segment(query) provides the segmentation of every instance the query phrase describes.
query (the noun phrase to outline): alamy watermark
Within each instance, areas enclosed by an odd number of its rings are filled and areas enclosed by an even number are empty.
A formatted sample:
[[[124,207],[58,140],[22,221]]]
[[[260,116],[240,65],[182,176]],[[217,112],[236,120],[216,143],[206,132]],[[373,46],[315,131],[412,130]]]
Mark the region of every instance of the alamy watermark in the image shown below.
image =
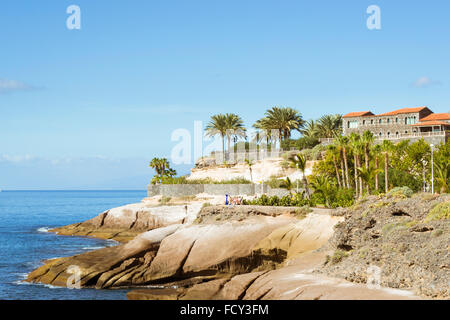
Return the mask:
[[[379,6],[375,5],[371,5],[367,8],[366,13],[370,15],[367,19],[366,24],[368,29],[371,30],[381,30],[381,10]]]
[[[71,15],[66,19],[66,25],[67,29],[72,30],[80,30],[81,28],[81,8],[77,5],[71,5],[67,7],[66,12],[66,13]]]
[[[81,270],[78,266],[74,265],[72,265],[67,268],[66,272],[72,275],[67,278],[66,284],[67,288],[72,289],[81,289]]]

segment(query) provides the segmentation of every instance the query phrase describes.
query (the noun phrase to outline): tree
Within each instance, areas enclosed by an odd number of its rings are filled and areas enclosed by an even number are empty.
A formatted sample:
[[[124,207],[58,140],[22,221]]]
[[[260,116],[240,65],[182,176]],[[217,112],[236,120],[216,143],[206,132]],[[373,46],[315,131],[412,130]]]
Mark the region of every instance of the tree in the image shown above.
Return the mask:
[[[381,145],[381,149],[384,154],[384,161],[385,183],[385,193],[388,193],[389,189],[388,169],[389,167],[389,156],[392,151],[393,151],[394,147],[394,146],[391,141],[387,140],[383,140],[383,141]]]
[[[318,134],[317,122],[316,122],[313,120],[308,120],[304,125],[300,132],[305,138],[317,138]]]
[[[156,174],[152,180],[152,184],[161,183],[164,177],[173,177],[176,175],[176,171],[170,167],[169,161],[165,158],[153,158],[150,163],[149,166],[155,169]]]
[[[361,166],[361,155],[364,154],[364,145],[361,141],[361,136],[355,133],[350,134],[350,141],[352,150],[354,157],[354,170],[355,186],[356,198],[361,197],[363,192],[362,183],[362,178],[358,176],[358,170]]]
[[[366,168],[369,168],[369,164],[370,148],[373,143],[375,139],[372,132],[367,130],[368,131],[365,131],[361,137],[361,143],[363,144],[365,160],[365,164]]]
[[[255,123],[254,127],[258,128],[262,128],[267,131],[270,130],[276,130],[278,131],[280,146],[283,139],[285,140],[290,138],[292,130],[296,130],[300,131],[304,124],[301,114],[297,110],[287,107],[274,107],[266,111],[265,117],[259,120]]]
[[[231,137],[234,136],[237,138],[240,137],[246,137],[246,130],[244,126],[244,123],[241,117],[236,114],[232,113],[226,113],[225,116],[226,133],[228,145],[228,151],[232,150],[231,149]]]
[[[316,176],[312,179],[311,183],[314,190],[314,191],[323,195],[325,199],[326,205],[329,209],[330,206],[329,199],[333,191],[333,186],[332,182],[328,176]]]
[[[342,133],[342,116],[338,114],[334,115],[325,115],[320,118],[317,122],[317,135],[321,138],[332,138]]]
[[[375,158],[375,169],[379,170],[379,155],[381,152],[381,146],[378,144],[376,144],[373,148],[372,150]],[[378,193],[379,187],[379,174],[378,172],[375,176],[375,189]]]
[[[339,135],[335,135],[335,143],[338,147],[343,156],[341,159],[342,159],[345,170],[345,178],[346,186],[349,190],[350,184],[348,167],[348,163],[347,152],[349,148],[349,139],[345,136]]]
[[[307,161],[305,156],[301,154],[296,154],[289,158],[289,160],[293,166],[297,168],[302,172],[303,178],[303,182],[308,200],[310,200],[310,194],[308,186],[308,182],[305,174]]]
[[[327,146],[328,155],[331,157],[335,168],[336,176],[339,188],[340,187],[342,186],[341,183],[338,166],[337,163],[337,154],[338,150],[336,146],[332,144]]]
[[[379,169],[376,169],[374,165],[369,165],[369,167],[361,167],[357,169],[358,173],[358,175],[365,183],[367,187],[367,191],[369,195],[370,193],[370,184],[372,180],[374,180],[378,173],[379,173],[383,170]]]
[[[251,181],[253,184],[252,168],[253,162],[251,160],[247,159],[245,159],[245,162],[249,168]]]
[[[288,190],[290,194],[292,194],[291,190],[293,189],[293,185],[289,177],[285,177],[287,178],[283,180],[280,186],[282,188],[284,188]]]
[[[220,136],[222,140],[222,151],[223,157],[225,154],[225,137],[227,134],[227,129],[228,125],[227,120],[227,116],[223,114],[218,114],[212,116],[210,121],[206,127],[206,135],[211,137],[213,136],[220,135]],[[223,158],[223,161],[225,161],[225,158]]]

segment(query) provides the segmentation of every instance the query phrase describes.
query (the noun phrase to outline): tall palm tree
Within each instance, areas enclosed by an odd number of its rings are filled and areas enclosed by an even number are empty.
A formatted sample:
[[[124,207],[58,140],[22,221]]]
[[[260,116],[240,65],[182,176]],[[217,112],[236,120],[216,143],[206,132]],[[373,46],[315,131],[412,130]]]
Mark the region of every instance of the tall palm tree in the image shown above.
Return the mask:
[[[354,158],[354,170],[355,194],[356,198],[360,198],[358,197],[362,195],[362,189],[360,194],[359,190],[362,184],[362,180],[360,178],[360,183],[358,183],[358,175],[357,171],[360,166],[360,158],[362,146],[360,137],[361,136],[355,133],[352,133],[349,139]]]
[[[363,145],[364,149],[365,163],[366,169],[369,168],[369,164],[370,148],[373,143],[375,140],[375,138],[372,132],[367,130],[368,131],[365,131],[361,137],[361,142]]]
[[[296,154],[289,158],[289,161],[297,168],[302,172],[303,178],[302,178],[308,200],[310,199],[310,192],[308,186],[308,182],[305,174],[307,161],[305,156],[301,154]]]
[[[342,116],[338,114],[334,115],[325,115],[320,118],[317,122],[317,133],[320,138],[333,138],[334,136],[342,133]]]
[[[347,152],[349,148],[349,141],[348,137],[340,135],[335,135],[335,142],[338,147],[342,153],[342,159],[345,170],[345,180],[347,188],[350,188],[350,184],[348,167],[348,163]],[[342,162],[341,165],[342,167]]]
[[[226,133],[228,145],[228,151],[232,150],[231,149],[231,137],[234,136],[238,138],[239,137],[246,137],[246,130],[244,126],[244,123],[242,119],[239,115],[232,113],[227,113],[226,115],[225,113]]]
[[[269,146],[272,139],[271,125],[270,124],[267,118],[262,118],[258,120],[253,124],[253,128],[257,129],[257,142],[261,141],[262,139],[266,139],[266,146]]]
[[[300,131],[304,124],[301,114],[297,110],[287,107],[274,107],[271,109],[267,110],[263,119],[258,120],[255,124],[258,127],[263,127],[267,130],[276,130],[278,131],[280,146],[283,139],[285,140],[290,138],[292,130],[296,130]]]
[[[381,146],[380,144],[376,144],[373,148],[372,150],[375,158],[375,169],[379,170],[379,155],[381,154],[382,150]],[[379,176],[378,172],[375,176],[375,190],[378,191],[379,189]]]
[[[327,150],[329,155],[332,159],[334,166],[336,174],[338,185],[340,187],[342,187],[340,178],[339,171],[337,163],[337,157],[338,149],[335,145],[331,144],[332,145],[328,145]]]
[[[388,167],[389,169],[389,156],[390,154],[393,150],[394,146],[392,142],[388,140],[383,140],[382,144],[381,145],[381,149],[384,154],[385,160],[384,160],[385,184],[385,192],[386,194],[389,190]]]
[[[222,149],[223,161],[225,161],[224,154],[225,156],[225,137],[227,134],[227,116],[223,114],[212,115],[210,122],[207,124],[206,129],[206,135],[211,137],[213,136],[220,135],[220,136],[222,140]]]

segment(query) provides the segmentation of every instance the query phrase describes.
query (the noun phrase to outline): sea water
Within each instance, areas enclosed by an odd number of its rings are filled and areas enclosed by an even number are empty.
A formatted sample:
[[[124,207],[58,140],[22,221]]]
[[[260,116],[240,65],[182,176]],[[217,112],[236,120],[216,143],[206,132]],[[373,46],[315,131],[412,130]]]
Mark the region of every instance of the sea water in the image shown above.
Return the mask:
[[[94,217],[102,212],[111,208],[131,203],[140,202],[146,195],[146,191],[1,191],[0,196],[0,299],[28,299],[51,300],[55,299],[74,300],[126,299],[126,290],[69,289],[40,284],[30,284],[23,281],[30,272],[42,265],[42,261],[47,259],[70,256],[105,247],[118,245],[115,241],[95,239],[83,237],[62,236],[47,232],[52,228],[84,221]]]

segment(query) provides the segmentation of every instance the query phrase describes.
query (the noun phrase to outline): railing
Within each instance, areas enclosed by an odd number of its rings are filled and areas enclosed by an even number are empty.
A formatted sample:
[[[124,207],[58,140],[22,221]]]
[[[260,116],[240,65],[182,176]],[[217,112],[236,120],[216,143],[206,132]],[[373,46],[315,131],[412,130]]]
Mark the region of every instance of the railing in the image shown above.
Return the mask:
[[[386,135],[382,136],[377,135],[375,136],[375,140],[390,140],[405,139],[412,138],[425,137],[423,138],[430,137],[437,137],[435,136],[441,137],[450,136],[450,131],[437,131],[435,132],[422,132],[403,134],[393,134],[389,136]],[[332,138],[320,138],[319,141],[323,144],[329,144],[333,142],[335,140]]]

